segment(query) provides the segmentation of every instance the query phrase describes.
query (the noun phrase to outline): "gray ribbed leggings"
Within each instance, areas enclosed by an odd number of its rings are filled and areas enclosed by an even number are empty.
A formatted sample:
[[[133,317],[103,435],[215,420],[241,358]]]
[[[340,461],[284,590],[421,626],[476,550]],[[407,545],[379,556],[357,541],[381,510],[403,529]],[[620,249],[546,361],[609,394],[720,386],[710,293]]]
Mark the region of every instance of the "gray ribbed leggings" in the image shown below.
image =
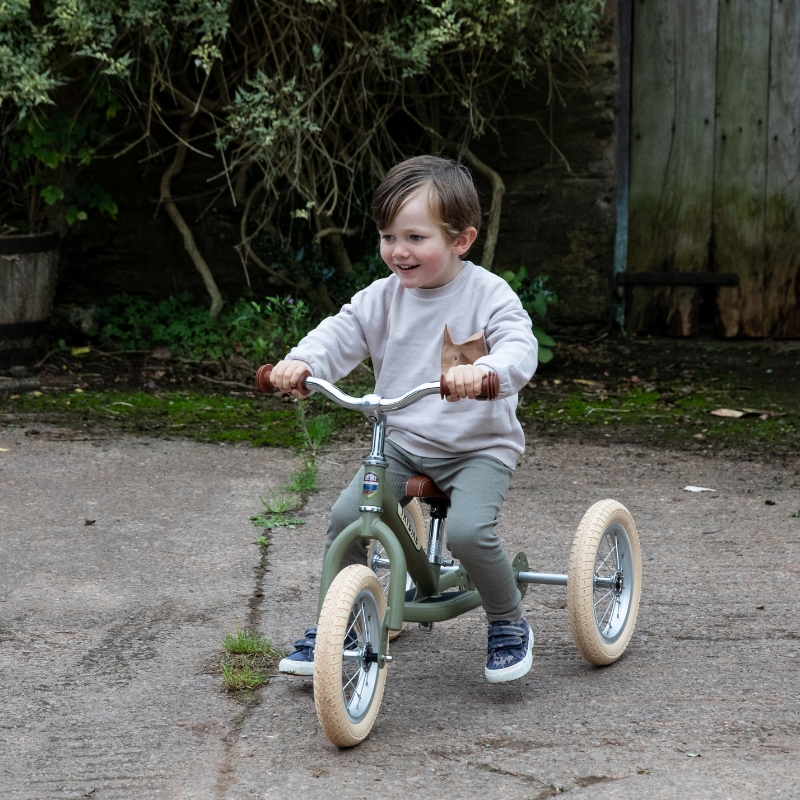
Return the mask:
[[[489,621],[517,621],[522,615],[521,598],[515,582],[511,564],[495,531],[498,513],[508,489],[513,471],[492,456],[468,455],[444,459],[415,456],[387,440],[385,450],[388,461],[387,480],[398,500],[403,497],[407,480],[415,474],[426,474],[450,497],[451,503],[446,526],[447,547],[466,569],[479,592]],[[325,554],[338,534],[359,517],[364,472],[363,467],[340,496],[332,508],[324,549]],[[358,538],[342,558],[342,567],[366,563],[366,541]]]

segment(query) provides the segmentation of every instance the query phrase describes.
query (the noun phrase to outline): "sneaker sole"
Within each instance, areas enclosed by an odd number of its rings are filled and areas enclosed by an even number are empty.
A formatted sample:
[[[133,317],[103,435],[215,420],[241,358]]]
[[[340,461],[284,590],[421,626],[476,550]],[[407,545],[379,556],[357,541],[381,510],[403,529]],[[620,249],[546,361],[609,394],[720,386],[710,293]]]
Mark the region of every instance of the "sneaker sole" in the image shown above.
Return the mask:
[[[485,676],[487,681],[491,683],[501,683],[513,681],[522,677],[528,673],[532,666],[532,649],[534,645],[534,636],[531,630],[529,636],[528,649],[526,655],[523,660],[512,666],[496,670],[485,669]]]
[[[296,661],[285,658],[280,661],[278,669],[280,673],[308,677],[313,677],[314,671],[314,662]]]

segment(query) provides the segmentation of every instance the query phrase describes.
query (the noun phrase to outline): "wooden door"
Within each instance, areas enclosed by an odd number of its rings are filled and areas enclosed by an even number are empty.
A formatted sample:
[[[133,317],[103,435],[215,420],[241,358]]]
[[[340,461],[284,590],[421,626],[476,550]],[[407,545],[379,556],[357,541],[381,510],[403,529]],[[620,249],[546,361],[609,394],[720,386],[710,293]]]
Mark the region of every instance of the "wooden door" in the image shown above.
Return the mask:
[[[628,272],[725,272],[739,275],[739,286],[716,288],[716,328],[722,336],[800,336],[800,131],[800,92],[796,78],[800,64],[800,13],[794,0],[634,0]],[[698,333],[701,287],[639,287],[629,289],[627,324],[630,331],[651,331],[686,336]]]

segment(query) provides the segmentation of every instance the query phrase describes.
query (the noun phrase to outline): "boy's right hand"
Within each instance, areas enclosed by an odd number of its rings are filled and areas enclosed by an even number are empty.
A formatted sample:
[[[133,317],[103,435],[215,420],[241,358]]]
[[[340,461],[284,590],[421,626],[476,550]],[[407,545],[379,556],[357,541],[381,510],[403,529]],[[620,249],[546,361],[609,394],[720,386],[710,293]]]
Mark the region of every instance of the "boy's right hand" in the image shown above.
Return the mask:
[[[270,375],[270,379],[273,385],[277,387],[281,392],[290,393],[296,397],[306,396],[297,389],[298,382],[303,374],[312,372],[305,362],[293,360],[281,360],[273,369]]]

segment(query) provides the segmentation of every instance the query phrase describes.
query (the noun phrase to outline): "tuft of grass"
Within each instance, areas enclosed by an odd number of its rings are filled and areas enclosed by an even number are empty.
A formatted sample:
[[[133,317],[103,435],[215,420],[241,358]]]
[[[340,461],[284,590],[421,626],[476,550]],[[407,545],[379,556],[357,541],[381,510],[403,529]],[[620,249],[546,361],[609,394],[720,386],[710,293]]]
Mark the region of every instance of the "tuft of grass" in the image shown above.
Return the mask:
[[[335,430],[332,418],[327,414],[321,414],[311,418],[308,422],[306,431],[309,443],[312,450],[316,451],[331,439]]]
[[[278,514],[267,515],[259,514],[250,517],[250,521],[254,526],[272,530],[281,527],[285,527],[293,529],[300,525],[305,524],[305,520]]]
[[[262,534],[253,542],[256,544],[263,550],[267,548],[270,542],[269,538]]]
[[[266,683],[267,677],[265,670],[255,667],[251,659],[245,658],[238,659],[222,659],[221,668],[224,683],[227,689],[233,691],[258,688]]]
[[[220,663],[224,686],[230,691],[250,690],[260,687],[267,682],[269,669],[281,654],[273,649],[270,641],[259,634],[244,628],[237,628],[236,634],[226,633],[222,645],[225,654]]]
[[[305,464],[303,469],[290,475],[290,482],[286,489],[292,492],[303,494],[310,492],[315,491],[317,487],[316,482],[318,468],[314,461],[308,460]]]
[[[224,637],[222,646],[225,651],[231,654],[267,655],[272,653],[271,642],[261,635],[246,628],[237,628],[236,634],[228,633]]]
[[[284,514],[292,509],[295,503],[295,499],[274,493],[272,490],[268,490],[266,498],[258,496],[267,513],[272,515],[279,514]]]
[[[790,514],[789,514],[787,518],[800,518],[800,509],[798,509],[798,510]]]

